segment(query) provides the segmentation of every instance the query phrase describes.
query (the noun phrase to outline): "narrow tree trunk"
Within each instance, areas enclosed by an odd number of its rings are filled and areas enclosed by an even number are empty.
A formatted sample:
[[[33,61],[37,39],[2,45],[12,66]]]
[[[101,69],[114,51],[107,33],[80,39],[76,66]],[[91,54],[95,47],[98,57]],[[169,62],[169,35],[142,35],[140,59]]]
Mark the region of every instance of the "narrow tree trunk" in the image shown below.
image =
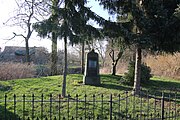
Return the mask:
[[[67,38],[65,35],[64,40],[64,65],[63,78],[62,92],[62,96],[65,97],[66,95],[66,83],[67,69]]]
[[[57,75],[57,38],[56,29],[53,29],[52,34],[52,47],[51,62],[51,75]],[[58,19],[57,14],[58,14],[56,10],[57,7],[58,9],[58,0],[52,0],[52,7],[53,5],[52,10],[52,15],[54,18],[52,22],[54,22],[52,23],[58,25]]]
[[[26,61],[29,65],[30,63],[30,59],[29,48],[29,44],[27,38],[25,41],[26,53]]]
[[[113,63],[112,68],[112,75],[116,75],[116,68],[117,64]]]
[[[141,54],[141,48],[137,47],[136,50],[136,56],[135,65],[135,69],[134,84],[134,89],[133,87],[134,91],[134,94],[138,94],[140,91],[140,87],[141,73],[141,57],[142,59]]]
[[[57,37],[55,33],[56,32],[52,32],[52,48],[51,61],[51,75],[57,75]]]
[[[114,50],[112,50],[112,57],[111,55],[112,61],[112,75],[115,75],[116,74],[115,61],[115,57]]]
[[[116,69],[119,59],[122,57],[123,53],[124,50],[119,51],[116,59],[115,58],[114,50],[112,49],[110,53],[109,54],[113,62],[112,63],[112,75],[116,75]]]
[[[82,46],[81,59],[81,73],[84,74],[84,53],[85,55],[84,50],[84,42],[83,40]]]

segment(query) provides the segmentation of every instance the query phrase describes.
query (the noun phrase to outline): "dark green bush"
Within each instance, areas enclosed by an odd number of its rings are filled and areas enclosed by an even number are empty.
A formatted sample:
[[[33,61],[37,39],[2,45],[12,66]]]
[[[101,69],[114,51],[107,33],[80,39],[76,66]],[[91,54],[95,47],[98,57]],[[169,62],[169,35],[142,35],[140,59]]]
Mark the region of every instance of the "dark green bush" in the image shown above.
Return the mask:
[[[128,72],[126,73],[125,74],[123,78],[124,82],[125,83],[129,85],[133,85],[134,81],[134,76],[135,66],[135,62],[130,62],[128,68]],[[141,65],[141,83],[147,83],[150,79],[152,76],[150,73],[151,73],[151,71],[150,67],[146,66],[148,65],[142,64]]]

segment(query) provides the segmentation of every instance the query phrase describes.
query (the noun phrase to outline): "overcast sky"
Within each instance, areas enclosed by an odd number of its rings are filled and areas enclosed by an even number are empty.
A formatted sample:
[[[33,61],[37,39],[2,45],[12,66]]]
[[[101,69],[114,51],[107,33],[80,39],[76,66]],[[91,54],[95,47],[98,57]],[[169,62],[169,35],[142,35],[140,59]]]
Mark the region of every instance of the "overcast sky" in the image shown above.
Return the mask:
[[[4,26],[3,23],[9,18],[12,16],[13,16],[13,12],[16,6],[16,4],[14,0],[0,0],[0,46],[2,49],[6,46],[25,46],[25,44],[22,37],[17,37],[14,39],[10,41],[4,40],[10,38],[13,36],[13,32],[17,32],[17,33],[22,30],[16,27],[12,27]],[[51,43],[50,39],[47,39],[45,40],[36,36],[36,33],[34,33],[29,42],[29,46],[31,47],[36,46],[36,47],[41,46],[46,47],[50,52],[51,45]],[[98,2],[95,2],[95,0],[89,0],[91,1],[89,6],[92,6],[91,10],[95,12],[101,16],[107,19],[109,18],[107,11],[104,11],[103,8],[98,5]],[[63,49],[63,44],[64,43],[60,42],[58,44],[58,49]]]

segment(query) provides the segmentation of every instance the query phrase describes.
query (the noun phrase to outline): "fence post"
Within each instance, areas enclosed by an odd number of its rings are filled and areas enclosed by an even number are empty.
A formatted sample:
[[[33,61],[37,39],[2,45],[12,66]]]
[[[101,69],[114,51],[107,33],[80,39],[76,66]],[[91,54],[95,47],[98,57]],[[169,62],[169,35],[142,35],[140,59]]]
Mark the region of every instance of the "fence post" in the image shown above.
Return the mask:
[[[52,120],[52,94],[50,94],[50,120]]]
[[[136,103],[135,98],[135,94],[133,94],[133,103],[132,101],[133,106],[131,107],[133,107],[132,114],[132,118],[133,118],[137,117],[135,115],[135,109]],[[135,89],[134,88],[133,93],[135,93]]]
[[[169,99],[168,97],[169,101],[168,100],[169,103],[168,112],[168,116],[170,119],[171,115],[171,95],[169,93]]]
[[[95,95],[93,93],[93,120],[95,119],[95,113],[94,115],[95,111],[94,113],[95,109]]]
[[[69,120],[70,116],[70,95],[68,93],[67,105],[68,109],[67,107],[67,111],[68,117],[67,115],[68,119]]]
[[[5,120],[7,119],[7,108],[6,110],[7,102],[7,95],[5,94],[4,98],[5,96],[5,111],[4,115],[6,116],[4,116]]]
[[[112,93],[110,96],[110,102],[109,100],[110,104],[110,110],[109,108],[110,116],[110,120],[112,120]]]
[[[102,118],[100,119],[103,119],[103,97],[104,97],[102,93],[101,98],[101,111],[102,113],[101,114]]]
[[[87,98],[87,96],[86,93],[84,97],[85,101],[85,120],[86,120],[86,109],[87,111],[86,107],[86,104],[87,100],[86,102]]]
[[[128,119],[128,91],[125,91],[126,96],[125,97],[125,111],[126,113],[125,112],[126,116],[126,120]]]
[[[33,93],[32,95],[32,120],[34,120],[34,97],[35,97]]]
[[[23,120],[25,120],[25,97],[26,97],[24,93],[23,95]]]
[[[149,91],[147,89],[147,120],[149,117],[149,104],[150,106],[149,101]]]
[[[177,103],[177,92],[175,92],[175,102],[174,100],[175,104],[175,120],[176,120],[177,114],[176,101]]]
[[[79,115],[78,114],[78,94],[76,94],[76,120],[77,120]]]
[[[44,97],[42,93],[41,98],[41,120],[43,120],[43,99]]]
[[[141,89],[139,94],[140,96],[140,120],[142,120],[142,111],[143,113],[142,108],[143,110],[142,105],[142,89]]]
[[[120,119],[120,112],[121,108],[120,110],[121,105],[120,101],[121,102],[120,98],[121,99],[120,93],[118,96],[118,119]]]
[[[61,119],[61,94],[59,94],[58,97],[59,101],[58,99],[58,108],[59,120]]]
[[[156,92],[154,95],[154,120],[156,117]]]
[[[161,106],[161,119],[164,120],[164,93],[162,93]]]
[[[14,94],[13,98],[14,96],[14,120],[16,119],[16,95]]]

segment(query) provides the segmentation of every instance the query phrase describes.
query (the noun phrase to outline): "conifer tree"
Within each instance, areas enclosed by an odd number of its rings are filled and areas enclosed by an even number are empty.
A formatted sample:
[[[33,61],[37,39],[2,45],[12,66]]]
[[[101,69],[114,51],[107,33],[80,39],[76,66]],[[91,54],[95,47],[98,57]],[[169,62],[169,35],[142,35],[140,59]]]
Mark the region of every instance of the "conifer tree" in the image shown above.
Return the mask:
[[[44,37],[48,35],[50,33],[55,34],[55,38],[63,39],[64,41],[64,59],[65,57],[64,66],[63,79],[62,92],[62,96],[66,96],[66,85],[67,67],[67,41],[69,38],[70,43],[75,44],[85,40],[86,37],[96,37],[100,36],[100,31],[92,26],[87,24],[87,22],[89,19],[98,21],[100,25],[101,24],[106,21],[104,19],[93,12],[88,7],[84,7],[87,2],[86,0],[62,0],[64,1],[57,0],[52,0],[52,4],[55,5],[54,10],[52,10],[56,13],[54,15],[53,12],[49,19],[39,22],[34,25],[34,29],[38,32],[40,36]],[[60,3],[62,3],[62,6],[60,6]],[[54,4],[55,1],[58,2]]]
[[[124,38],[124,43],[127,45],[135,45],[136,47],[136,57],[134,87],[134,92],[135,94],[139,92],[140,88],[141,64],[141,53],[142,49],[147,49],[152,51],[165,52],[169,52],[174,53],[172,52],[180,51],[180,47],[179,45],[180,41],[179,37],[180,27],[180,21],[177,16],[177,14],[176,13],[176,17],[174,13],[176,8],[178,13],[178,9],[177,8],[180,1],[174,0],[122,0],[124,1],[119,0],[115,0],[111,1],[107,0],[97,0],[100,1],[101,6],[102,4],[106,10],[107,8],[111,14],[116,14],[120,16],[120,17],[124,19],[129,19],[124,21],[112,22],[104,25],[104,29],[106,30],[106,35],[108,32],[110,37],[114,37],[123,36]]]

